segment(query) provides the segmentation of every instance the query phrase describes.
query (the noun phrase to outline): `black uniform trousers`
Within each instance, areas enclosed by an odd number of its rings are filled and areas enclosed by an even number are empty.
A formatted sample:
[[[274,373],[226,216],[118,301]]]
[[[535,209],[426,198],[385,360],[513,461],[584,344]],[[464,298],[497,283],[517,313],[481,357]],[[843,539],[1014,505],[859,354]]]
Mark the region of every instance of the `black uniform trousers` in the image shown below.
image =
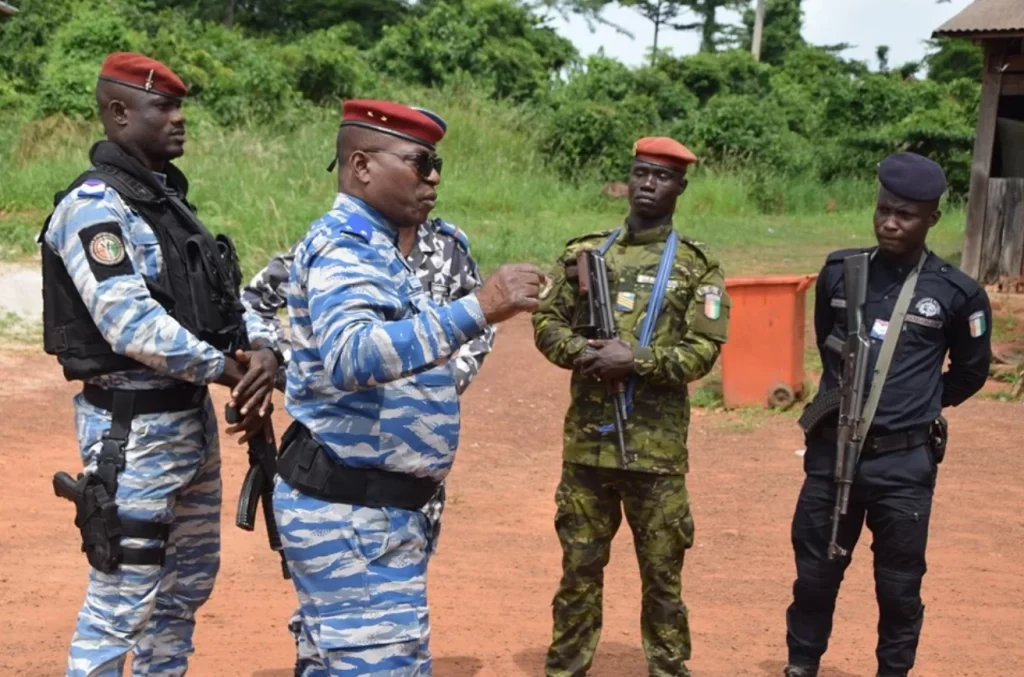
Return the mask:
[[[919,594],[926,569],[925,551],[937,467],[931,447],[925,445],[862,459],[852,488],[847,515],[841,519],[838,542],[850,555],[829,562],[827,554],[836,489],[833,479],[835,442],[809,440],[804,462],[807,475],[798,500],[792,526],[792,536],[797,572],[792,604],[787,611],[787,639],[790,665],[817,666],[828,645],[837,595],[865,521],[873,536],[874,576],[879,613],[877,650],[879,676],[904,675],[913,667],[925,611]]]

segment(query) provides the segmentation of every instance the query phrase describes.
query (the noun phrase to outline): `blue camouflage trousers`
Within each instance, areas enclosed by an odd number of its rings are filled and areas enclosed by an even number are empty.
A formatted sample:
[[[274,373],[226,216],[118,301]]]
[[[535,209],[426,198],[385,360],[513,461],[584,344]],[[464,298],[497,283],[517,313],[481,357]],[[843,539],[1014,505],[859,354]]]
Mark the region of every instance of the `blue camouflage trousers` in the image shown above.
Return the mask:
[[[305,671],[307,667],[318,665],[318,652],[308,633],[303,631],[301,605],[297,605],[291,617],[287,627],[296,645],[296,672],[300,677],[305,675]],[[438,492],[431,500],[423,510],[428,519],[429,529],[427,552],[428,561],[436,553],[440,531],[440,521],[444,506],[446,494],[443,483]]]
[[[133,651],[132,674],[162,677],[184,675],[193,647],[195,612],[210,596],[219,566],[219,539],[221,492],[220,459],[217,424],[209,398],[200,410],[137,416],[133,419],[126,449],[126,468],[118,475],[117,501],[119,516],[171,524],[164,565],[124,565],[109,575],[90,568],[88,587],[71,644],[66,673],[67,677],[109,677],[122,675],[128,651]],[[93,470],[101,447],[101,439],[110,427],[110,414],[92,406],[79,395],[75,397],[76,427],[82,458],[87,470]],[[159,546],[159,541],[122,538],[125,547]]]
[[[428,519],[422,512],[393,508],[371,508],[327,502],[300,493],[277,476],[274,497],[275,514],[300,607],[298,623],[299,663],[296,673],[302,677],[429,677],[432,673],[429,645],[429,620],[426,593]]]

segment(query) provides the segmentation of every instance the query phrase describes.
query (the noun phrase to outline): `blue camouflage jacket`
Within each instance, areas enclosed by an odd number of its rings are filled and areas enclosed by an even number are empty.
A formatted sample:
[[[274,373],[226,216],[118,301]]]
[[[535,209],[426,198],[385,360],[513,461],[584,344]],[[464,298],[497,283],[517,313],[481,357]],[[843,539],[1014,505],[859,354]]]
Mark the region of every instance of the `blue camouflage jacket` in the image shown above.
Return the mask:
[[[317,221],[295,251],[288,302],[293,349],[287,372],[286,408],[342,465],[384,469],[442,481],[451,467],[459,437],[459,398],[452,355],[464,344],[483,334],[488,328],[475,292],[445,305],[438,305],[428,294],[397,248],[397,233],[380,213],[354,197],[339,193],[332,209]]]

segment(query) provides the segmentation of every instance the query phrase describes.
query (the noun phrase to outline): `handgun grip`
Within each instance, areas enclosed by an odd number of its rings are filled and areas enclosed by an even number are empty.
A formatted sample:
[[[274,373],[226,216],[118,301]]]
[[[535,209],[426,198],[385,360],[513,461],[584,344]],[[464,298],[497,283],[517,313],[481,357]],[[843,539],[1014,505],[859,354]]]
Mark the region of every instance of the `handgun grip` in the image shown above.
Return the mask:
[[[79,492],[77,488],[77,482],[72,479],[70,475],[64,472],[57,472],[53,477],[53,486],[56,497],[64,498],[74,503],[78,496]]]

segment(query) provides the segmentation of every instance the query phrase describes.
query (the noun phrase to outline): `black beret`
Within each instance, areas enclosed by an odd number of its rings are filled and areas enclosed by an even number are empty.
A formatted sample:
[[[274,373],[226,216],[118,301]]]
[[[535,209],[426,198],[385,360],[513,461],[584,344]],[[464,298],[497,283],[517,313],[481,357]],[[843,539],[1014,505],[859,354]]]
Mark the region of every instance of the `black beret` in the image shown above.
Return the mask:
[[[928,202],[939,199],[945,191],[947,186],[946,176],[941,166],[932,160],[914,153],[903,152],[890,155],[881,162],[878,169],[878,179],[884,188],[898,197],[917,202]]]

